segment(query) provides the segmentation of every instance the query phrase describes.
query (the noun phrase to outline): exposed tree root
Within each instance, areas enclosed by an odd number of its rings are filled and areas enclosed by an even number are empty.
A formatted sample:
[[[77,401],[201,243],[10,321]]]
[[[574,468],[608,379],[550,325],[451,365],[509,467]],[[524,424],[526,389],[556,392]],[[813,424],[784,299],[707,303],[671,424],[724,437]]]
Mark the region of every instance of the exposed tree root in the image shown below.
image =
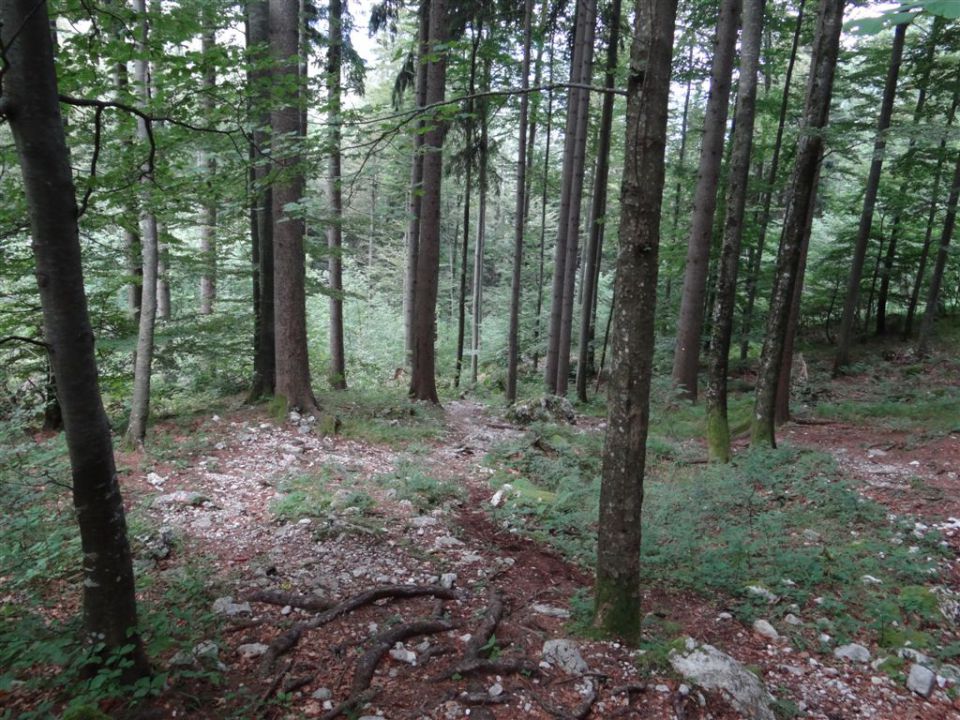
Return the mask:
[[[296,593],[289,593],[277,590],[258,590],[248,594],[245,599],[251,602],[257,602],[281,606],[288,606],[316,613],[322,612],[331,608],[335,603],[325,598],[314,595],[304,595]]]
[[[534,697],[537,702],[544,710],[560,720],[585,720],[589,715],[598,698],[598,694],[595,683],[590,681],[590,692],[578,706],[571,711],[566,710],[555,706],[543,699],[534,694]]]
[[[292,667],[293,662],[287,662],[260,696],[255,711],[258,713],[266,705],[270,698],[276,691]]]
[[[318,628],[359,608],[382,599],[390,598],[395,599],[428,596],[446,599],[453,599],[459,596],[456,590],[439,586],[394,585],[373,588],[353,596],[330,608],[311,619],[295,625],[272,641],[261,662],[260,669],[261,676],[272,672],[277,659],[295,646],[305,631]]]

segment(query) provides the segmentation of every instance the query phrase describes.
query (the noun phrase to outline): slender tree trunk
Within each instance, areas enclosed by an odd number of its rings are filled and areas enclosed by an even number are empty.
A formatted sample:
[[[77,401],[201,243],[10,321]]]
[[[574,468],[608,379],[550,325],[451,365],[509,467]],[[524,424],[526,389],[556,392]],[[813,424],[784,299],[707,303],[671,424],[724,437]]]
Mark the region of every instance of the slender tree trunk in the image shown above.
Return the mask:
[[[587,390],[588,376],[592,369],[592,348],[594,336],[595,311],[600,264],[604,237],[610,150],[614,100],[613,92],[608,92],[603,96],[597,153],[597,162],[589,226],[589,236],[584,265],[583,301],[581,310],[576,387],[577,397],[582,402],[587,402]],[[608,37],[604,87],[609,91],[615,87],[618,60],[621,0],[612,0],[606,22]]]
[[[486,101],[482,99],[479,104],[480,123],[478,184],[479,188],[479,196],[476,239],[474,249],[471,356],[471,384],[477,384],[481,335],[484,257],[486,236],[489,148],[488,109]],[[490,73],[490,60],[484,60],[482,91],[489,91]],[[478,31],[478,36],[482,37],[482,27]]]
[[[526,174],[528,169],[527,163],[528,97],[529,76],[531,60],[532,30],[533,0],[525,0],[524,12],[523,55],[521,66],[521,88],[524,92],[521,97],[518,137],[518,144],[516,190],[516,208],[514,222],[514,245],[508,332],[508,367],[506,387],[506,399],[508,403],[514,402],[517,394],[517,370],[519,351],[519,324],[524,240],[526,221],[526,208],[528,189]]]
[[[870,290],[867,296],[866,309],[863,325],[864,335],[871,322],[873,309],[873,303],[877,288],[876,287],[880,274],[880,268],[884,258],[885,242],[882,229],[882,220],[879,232],[879,239],[877,253],[871,278]]]
[[[902,340],[907,340],[911,334],[930,249],[932,243],[933,231],[939,201],[940,187],[946,156],[947,133],[941,137],[938,148],[937,161],[930,202],[928,208],[924,241],[916,277],[913,286],[902,336]],[[950,109],[948,113],[946,126],[948,130],[953,124],[960,99],[960,83],[955,88]]]
[[[722,0],[714,44],[715,48],[711,69],[710,88],[705,117],[690,235],[688,241],[672,375],[673,381],[687,399],[697,401],[697,383],[707,275],[717,197],[717,189],[723,157],[733,65],[741,8],[741,0]]]
[[[418,114],[413,129],[413,150],[410,175],[409,218],[407,231],[403,305],[405,336],[405,356],[407,365],[411,367],[414,349],[414,307],[418,261],[418,252],[421,232],[424,150],[424,119],[422,114]],[[415,88],[417,109],[426,105],[427,77],[429,62],[429,29],[431,0],[420,0],[418,19],[417,75]]]
[[[669,236],[671,244],[679,242],[679,222],[682,194],[685,183],[686,156],[689,112],[693,80],[691,67],[686,83],[683,109],[681,117],[680,136],[680,143],[676,173],[677,177],[673,201],[671,228]],[[671,271],[666,278],[665,289],[665,299],[669,301],[672,293],[673,277]],[[690,40],[688,65],[692,66],[693,62],[694,42]]]
[[[784,88],[780,107],[776,138],[774,144],[766,188],[762,197],[762,208],[758,225],[758,234],[757,243],[753,252],[746,281],[746,300],[741,323],[740,356],[742,362],[749,356],[749,345],[753,322],[753,315],[767,231],[771,215],[772,201],[775,186],[778,178],[779,168],[794,68],[795,66],[804,17],[805,0],[800,0],[790,54],[784,80]]]
[[[595,592],[595,624],[605,631],[633,642],[639,640],[642,615],[640,577],[641,516],[654,340],[659,231],[664,180],[664,162],[676,0],[638,0],[628,79],[625,162],[621,189],[620,244],[616,269],[611,381],[608,393],[608,421],[603,453]]]
[[[138,446],[144,443],[149,415],[151,378],[157,301],[157,281],[158,259],[157,220],[151,209],[151,200],[153,181],[153,167],[146,165],[142,169],[142,203],[140,221],[140,230],[143,276],[141,306],[134,372],[133,394],[129,422],[125,438],[127,445]],[[150,73],[148,55],[148,20],[144,0],[134,0],[133,9],[140,19],[137,39],[138,57],[135,61],[135,80],[143,107],[148,107],[150,99]],[[146,146],[150,140],[150,131],[146,119],[137,117],[137,135],[142,145]]]
[[[270,115],[268,107],[272,72],[259,66],[269,53],[269,5],[267,0],[248,0],[248,48],[252,49],[250,61],[254,67],[249,71],[248,80],[252,89],[251,121],[253,125],[251,149],[251,169],[252,201],[251,232],[257,251],[252,258],[258,280],[255,286],[257,316],[254,347],[254,376],[250,394],[250,401],[274,394],[276,382],[275,300],[274,286],[273,203],[272,190],[268,183],[270,164],[268,157],[270,138]]]
[[[739,88],[735,117],[722,245],[718,261],[718,274],[712,316],[711,338],[708,362],[708,380],[705,396],[706,403],[708,452],[711,459],[727,463],[730,459],[730,436],[727,409],[727,373],[736,298],[736,290],[752,148],[757,88],[757,76],[766,0],[744,0]]]
[[[207,178],[207,195],[204,200],[201,221],[200,251],[203,270],[200,282],[200,315],[211,315],[216,295],[217,235],[217,200],[216,196],[217,178],[217,161],[214,155],[206,149],[201,154],[201,170]],[[207,118],[211,118],[215,110],[216,67],[212,56],[215,51],[214,22],[213,18],[208,18],[202,38],[202,54],[207,67],[204,73],[201,90],[203,94],[201,105]]]
[[[545,135],[546,139],[542,175],[541,201],[540,206],[541,211],[538,250],[538,273],[535,317],[533,369],[537,370],[539,359],[542,328],[543,295],[545,271],[545,253],[546,215],[549,180],[550,155],[553,113],[553,94],[551,90],[548,95],[548,103]],[[549,53],[549,85],[553,84],[554,77],[553,68],[553,41],[551,37]]]
[[[330,384],[335,389],[347,389],[344,343],[342,262],[342,233],[343,211],[341,164],[341,76],[343,33],[342,18],[342,0],[329,0],[329,41],[327,75],[329,97],[330,149],[328,189],[331,205],[332,223],[328,230],[329,266],[328,266],[331,295],[329,302]]]
[[[26,198],[44,326],[60,400],[71,467],[73,498],[83,554],[83,614],[85,631],[91,645],[103,647],[94,654],[99,661],[127,646],[127,667],[120,665],[123,679],[131,682],[151,671],[138,632],[134,576],[108,421],[100,396],[92,330],[85,297],[74,185],[60,108],[46,4],[28,0],[8,0],[0,4],[0,43],[6,48],[3,92],[4,112],[16,144]]]
[[[277,85],[293,89],[288,96],[275,102],[271,111],[272,143],[271,151],[276,175],[272,188],[273,239],[275,283],[275,324],[276,394],[284,399],[287,407],[309,412],[318,409],[311,386],[306,327],[304,229],[303,219],[289,216],[287,208],[300,202],[303,196],[303,176],[299,147],[301,127],[299,68],[294,59],[298,56],[300,24],[296,4],[283,0],[269,0],[269,28],[271,55],[275,63],[274,76]]]
[[[838,375],[845,366],[849,364],[854,325],[860,291],[860,285],[872,224],[886,144],[886,132],[890,125],[901,63],[907,23],[896,25],[888,71],[884,88],[872,160],[867,180],[863,205],[854,250],[854,254],[837,342],[837,348],[833,366],[833,376]]]
[[[927,356],[938,307],[944,270],[948,259],[949,247],[955,225],[958,201],[960,194],[960,154],[958,154],[947,204],[946,213],[938,251],[928,290],[925,310],[919,331],[917,350],[917,354],[921,356]]]
[[[566,256],[564,264],[563,288],[560,317],[559,334],[557,341],[557,363],[555,387],[555,395],[566,396],[569,377],[577,264],[579,249],[580,222],[586,160],[587,137],[589,128],[589,114],[590,92],[582,88],[577,92],[576,131],[568,212],[565,219],[561,217],[561,222],[567,225],[565,244]],[[593,53],[594,38],[597,20],[596,13],[597,0],[587,0],[585,17],[584,44],[579,84],[590,85],[592,81]]]
[[[413,318],[414,342],[410,394],[411,399],[438,403],[435,372],[436,305],[438,288],[442,170],[442,151],[445,128],[440,119],[435,119],[424,137],[422,212],[417,267]],[[431,0],[429,33],[430,57],[426,86],[426,105],[441,103],[445,97],[446,55],[443,45],[446,41],[446,0]]]
[[[370,215],[370,222],[368,234],[367,261],[367,269],[368,279],[371,279],[370,274],[372,271],[375,259],[374,250],[375,246],[377,211],[378,176],[375,175],[371,184]]]
[[[545,383],[548,393],[558,394],[558,372],[567,260],[571,255],[568,251],[570,219],[574,189],[578,181],[575,170],[575,158],[581,137],[586,138],[584,123],[582,136],[579,116],[581,92],[571,87],[567,94],[567,111],[564,140],[564,149],[558,224],[558,234],[554,252],[554,264],[545,369]],[[592,32],[587,29],[595,23],[594,11],[595,0],[577,0],[573,50],[570,67],[570,83],[581,84],[585,57],[592,49]],[[578,177],[582,184],[582,171]],[[572,257],[576,257],[575,247]]]
[[[824,146],[823,129],[827,126],[842,25],[844,0],[821,0],[811,59],[811,70],[807,87],[802,133],[798,142],[790,201],[784,224],[784,230],[770,305],[765,339],[759,367],[751,434],[751,445],[775,447],[774,416],[777,384],[782,367],[783,348],[801,253],[807,216],[815,194],[815,185]]]
[[[169,320],[171,315],[171,293],[169,281],[169,244],[166,240],[168,231],[165,225],[158,224],[158,253],[157,306],[157,319],[162,320]]]

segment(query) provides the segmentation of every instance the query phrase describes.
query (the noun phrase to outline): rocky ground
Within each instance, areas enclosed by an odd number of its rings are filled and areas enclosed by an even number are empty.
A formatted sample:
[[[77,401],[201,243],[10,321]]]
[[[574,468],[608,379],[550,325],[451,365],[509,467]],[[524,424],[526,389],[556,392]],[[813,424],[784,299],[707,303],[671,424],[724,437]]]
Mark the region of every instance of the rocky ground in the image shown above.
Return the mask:
[[[124,479],[129,503],[142,508],[161,531],[140,545],[143,563],[152,555],[161,575],[177,573],[200,557],[219,596],[211,606],[222,629],[215,641],[160,661],[176,667],[220,666],[225,685],[165,694],[150,711],[157,717],[226,717],[501,718],[765,718],[798,716],[814,718],[960,718],[952,691],[958,668],[938,665],[917,651],[904,650],[906,685],[874,667],[884,654],[867,644],[845,646],[825,654],[791,647],[789,639],[809,608],[798,608],[775,626],[765,620],[744,627],[717,601],[647,588],[645,606],[679,624],[681,639],[672,655],[659,664],[616,642],[579,638],[570,626],[571,598],[592,581],[588,571],[492,521],[486,511],[494,498],[483,459],[492,445],[521,432],[472,402],[447,403],[443,431],[414,456],[423,474],[458,492],[431,505],[396,490],[411,457],[388,446],[314,434],[309,420],[296,416],[280,424],[253,410],[203,418],[190,432],[205,438],[204,447],[184,465],[159,465]],[[950,435],[927,447],[900,447],[897,438],[844,425],[788,425],[786,441],[831,448],[844,470],[862,482],[863,492],[891,506],[891,512],[909,511],[943,527],[955,552],[960,549],[960,496],[956,492],[960,462],[960,435]],[[273,508],[284,496],[284,477],[322,473],[331,499],[327,511],[297,520],[279,521]]]

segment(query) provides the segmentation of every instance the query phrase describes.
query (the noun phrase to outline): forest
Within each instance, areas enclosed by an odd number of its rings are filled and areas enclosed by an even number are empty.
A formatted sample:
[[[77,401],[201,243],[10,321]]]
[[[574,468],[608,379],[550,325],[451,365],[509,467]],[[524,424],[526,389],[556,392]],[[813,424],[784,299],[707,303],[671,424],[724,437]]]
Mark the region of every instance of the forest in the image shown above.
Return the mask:
[[[960,194],[960,0],[522,0],[0,0],[0,720],[192,718],[482,720],[960,718],[960,262],[953,237]]]

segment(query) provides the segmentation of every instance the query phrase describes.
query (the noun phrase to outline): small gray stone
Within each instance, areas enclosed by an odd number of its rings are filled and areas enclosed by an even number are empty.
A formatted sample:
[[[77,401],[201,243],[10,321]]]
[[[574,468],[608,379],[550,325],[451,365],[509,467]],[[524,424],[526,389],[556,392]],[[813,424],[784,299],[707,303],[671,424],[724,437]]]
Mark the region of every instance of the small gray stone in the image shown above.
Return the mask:
[[[425,515],[417,516],[410,519],[410,522],[413,527],[420,528],[437,525],[438,521],[436,517]]]
[[[327,700],[332,697],[332,693],[330,689],[325,687],[321,687],[313,692],[311,698],[318,700]]]
[[[268,646],[261,643],[250,643],[246,644],[243,644],[237,647],[237,652],[242,656],[248,659],[261,656],[267,652]]]
[[[760,585],[746,586],[747,592],[751,595],[762,598],[771,604],[776,603],[779,599],[779,597],[766,588]]]
[[[551,617],[566,619],[570,618],[570,612],[564,608],[560,608],[545,604],[539,603],[535,603],[530,607],[533,611],[539,614]]]
[[[232,596],[225,596],[215,600],[212,607],[214,613],[230,616],[234,616],[242,614],[252,614],[252,609],[249,602],[234,603]]]
[[[910,669],[906,685],[908,689],[925,698],[929,697],[933,690],[935,684],[936,678],[935,674],[929,669],[917,664],[913,664]]]
[[[455,573],[443,573],[440,578],[440,585],[444,588],[451,589],[459,576]]]
[[[198,492],[180,490],[154,498],[153,504],[157,506],[167,506],[171,505],[190,506],[198,506],[207,501],[207,498]]]
[[[808,529],[803,530],[802,534],[805,539],[810,542],[818,542],[822,539],[820,533],[808,528]]]
[[[849,660],[853,662],[864,663],[868,663],[871,656],[869,650],[865,647],[855,642],[835,648],[834,653],[835,657]]]
[[[910,647],[902,647],[897,650],[897,655],[902,658],[910,660],[918,664],[926,666],[930,665],[930,658],[922,652]]]
[[[573,675],[581,675],[589,670],[589,666],[583,658],[576,643],[568,639],[553,639],[545,642],[542,651],[543,659],[567,673]]]
[[[442,536],[435,539],[434,544],[436,548],[443,548],[460,547],[464,545],[464,542],[452,536]]]
[[[396,660],[407,663],[411,665],[416,665],[417,659],[416,653],[405,648],[401,643],[397,643],[397,645],[389,651],[390,656]]]
[[[797,626],[802,624],[802,620],[793,613],[789,613],[784,617],[784,621],[788,624],[792,625]]]
[[[495,683],[488,689],[488,693],[490,697],[494,698],[498,697],[503,694],[504,690],[503,686],[499,683]]]
[[[766,619],[756,619],[753,624],[753,630],[759,634],[772,640],[775,640],[779,639],[779,633]]]

